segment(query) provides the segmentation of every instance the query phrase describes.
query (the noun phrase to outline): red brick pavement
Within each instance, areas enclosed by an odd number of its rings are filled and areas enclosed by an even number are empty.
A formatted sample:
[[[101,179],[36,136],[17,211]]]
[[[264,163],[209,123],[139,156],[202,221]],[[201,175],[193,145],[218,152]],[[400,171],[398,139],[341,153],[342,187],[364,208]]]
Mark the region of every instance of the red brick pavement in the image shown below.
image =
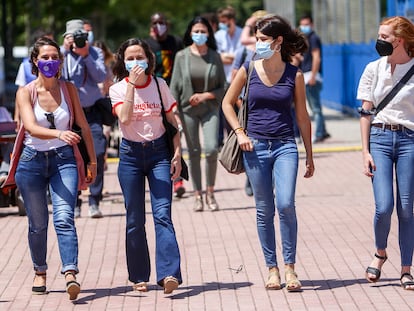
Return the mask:
[[[76,220],[80,244],[79,257],[80,272],[78,278],[82,285],[82,291],[75,303],[70,302],[64,290],[64,280],[60,273],[60,263],[54,228],[50,224],[48,262],[49,266],[47,283],[49,295],[33,296],[31,290],[33,274],[27,243],[27,222],[25,217],[18,217],[16,207],[0,208],[0,310],[219,310],[411,310],[414,305],[414,293],[403,290],[399,285],[399,257],[396,219],[393,215],[392,231],[389,238],[388,259],[384,266],[381,281],[376,284],[369,284],[364,277],[364,270],[373,257],[374,249],[372,224],[373,202],[370,180],[362,174],[360,151],[339,152],[339,148],[329,152],[329,147],[337,148],[334,136],[331,142],[317,146],[315,155],[316,173],[312,179],[303,179],[304,165],[302,153],[297,190],[297,209],[299,228],[297,271],[303,285],[303,291],[299,293],[289,293],[284,289],[277,291],[265,291],[264,286],[267,271],[256,233],[254,200],[244,194],[244,176],[232,176],[219,167],[216,189],[220,212],[192,213],[192,193],[188,191],[183,199],[174,199],[173,218],[182,257],[183,284],[172,295],[164,295],[162,289],[155,284],[155,272],[151,275],[149,293],[133,293],[127,278],[124,244],[125,215],[121,193],[116,174],[117,162],[111,163],[105,177],[105,188],[109,190],[109,196],[105,197],[101,207],[106,217],[99,219],[88,219],[86,204],[82,211],[82,218]],[[154,264],[154,235],[152,219],[147,198],[147,230],[152,259]],[[279,234],[277,230],[279,263],[281,258]],[[348,145],[342,151],[354,148]],[[191,190],[191,184],[187,183],[187,189]]]

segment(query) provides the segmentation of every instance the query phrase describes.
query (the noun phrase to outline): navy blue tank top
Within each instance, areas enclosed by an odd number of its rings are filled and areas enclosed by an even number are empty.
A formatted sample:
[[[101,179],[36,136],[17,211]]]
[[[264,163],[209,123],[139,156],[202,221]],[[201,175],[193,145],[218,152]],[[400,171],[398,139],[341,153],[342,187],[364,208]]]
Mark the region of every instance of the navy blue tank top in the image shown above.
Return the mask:
[[[260,139],[281,139],[294,137],[292,112],[291,108],[293,103],[295,86],[295,79],[298,68],[286,62],[285,71],[278,82],[270,87],[263,84],[254,68],[251,74],[251,78],[249,87],[248,102],[248,109],[247,132],[249,137]],[[248,73],[249,62],[245,62],[243,65]]]

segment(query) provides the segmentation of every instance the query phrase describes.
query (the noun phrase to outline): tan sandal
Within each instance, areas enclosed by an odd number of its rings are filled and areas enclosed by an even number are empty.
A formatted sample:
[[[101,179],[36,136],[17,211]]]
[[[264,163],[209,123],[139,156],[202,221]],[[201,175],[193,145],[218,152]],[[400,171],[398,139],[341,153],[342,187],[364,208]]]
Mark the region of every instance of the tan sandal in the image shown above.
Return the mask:
[[[163,284],[164,290],[164,294],[169,294],[173,292],[174,290],[178,288],[179,284],[179,283],[178,279],[172,276],[167,276],[169,277],[164,278]]]
[[[301,288],[302,286],[299,280],[298,280],[296,272],[291,268],[287,268],[285,272],[286,285],[286,289],[290,292],[301,291]]]
[[[66,284],[66,292],[68,293],[70,301],[71,300],[76,300],[80,291],[81,290],[80,285],[76,280],[75,272],[73,271],[69,271],[65,272],[65,279],[69,276],[71,275],[72,276],[72,280],[67,281]]]
[[[280,273],[278,269],[274,267],[274,268],[269,269],[269,272],[268,279],[265,285],[265,288],[269,290],[277,290],[281,289],[281,282]]]
[[[38,295],[42,295],[47,293],[46,286],[46,272],[36,272],[35,275],[33,282],[32,291],[33,294]]]
[[[143,292],[147,292],[148,290],[147,283],[145,282],[140,282],[138,283],[134,283],[132,286],[134,291]]]

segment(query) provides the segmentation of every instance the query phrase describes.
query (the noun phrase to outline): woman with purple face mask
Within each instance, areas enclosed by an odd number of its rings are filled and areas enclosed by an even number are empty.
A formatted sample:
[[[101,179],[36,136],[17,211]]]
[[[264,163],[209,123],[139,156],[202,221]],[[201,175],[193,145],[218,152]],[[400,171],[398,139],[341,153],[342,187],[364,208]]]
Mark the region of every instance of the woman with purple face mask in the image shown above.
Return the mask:
[[[113,68],[113,72],[117,82],[110,87],[109,92],[114,111],[118,117],[119,123],[123,136],[120,146],[120,157],[118,171],[118,176],[124,198],[126,211],[126,250],[128,278],[133,284],[133,290],[146,293],[151,270],[149,250],[145,227],[146,220],[145,211],[145,184],[147,180],[151,197],[151,205],[156,235],[156,248],[155,262],[157,278],[157,284],[163,287],[165,294],[171,294],[182,282],[180,266],[180,255],[171,216],[172,194],[172,181],[180,175],[181,169],[181,150],[179,132],[174,136],[174,155],[170,154],[167,144],[162,116],[163,103],[167,120],[177,128],[177,124],[173,111],[176,105],[176,101],[171,94],[165,80],[154,76],[155,58],[147,43],[139,39],[130,39],[121,44],[116,55],[116,61]],[[159,95],[157,84],[160,90]]]
[[[360,123],[364,174],[371,179],[375,201],[375,213],[373,221],[376,251],[370,264],[365,271],[366,278],[369,282],[374,283],[380,280],[382,268],[387,259],[387,241],[389,236],[391,224],[391,217],[395,207],[397,213],[399,229],[398,236],[399,241],[401,269],[400,274],[400,284],[406,290],[414,290],[414,281],[411,271],[414,246],[413,240],[414,230],[413,204],[414,200],[414,112],[413,108],[414,94],[414,77],[412,76],[382,110],[377,109],[380,103],[414,65],[414,26],[411,21],[404,17],[397,16],[384,19],[379,26],[377,42],[375,46],[380,58],[367,65],[360,79],[357,96],[362,102]]]
[[[16,183],[22,195],[27,213],[29,225],[28,240],[35,273],[32,290],[33,294],[46,294],[46,271],[48,267],[46,262],[48,222],[49,218],[47,192],[49,188],[53,209],[53,222],[58,238],[59,250],[62,264],[61,273],[65,275],[66,289],[70,300],[76,299],[80,291],[80,284],[75,280],[78,272],[78,243],[76,229],[74,223],[74,210],[77,196],[78,186],[84,183],[83,179],[79,180],[77,165],[77,154],[74,146],[80,141],[81,137],[70,129],[74,122],[81,128],[91,162],[87,164],[91,175],[85,179],[86,183],[92,183],[96,175],[96,159],[91,132],[80,105],[77,91],[71,83],[59,81],[62,56],[57,43],[50,39],[43,37],[36,41],[32,50],[30,58],[33,73],[38,78],[17,91],[16,100],[22,120],[22,125],[18,135],[23,134],[23,149],[17,165],[15,176]]]

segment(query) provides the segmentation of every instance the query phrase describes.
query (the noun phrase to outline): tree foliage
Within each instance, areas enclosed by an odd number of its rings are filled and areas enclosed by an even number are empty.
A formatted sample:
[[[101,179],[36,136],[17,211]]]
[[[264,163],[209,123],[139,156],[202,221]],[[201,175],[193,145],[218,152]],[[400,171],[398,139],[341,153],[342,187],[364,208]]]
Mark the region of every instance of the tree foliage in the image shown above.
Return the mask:
[[[5,17],[7,22],[3,24],[2,28],[1,37],[7,36],[7,42],[11,45],[30,45],[30,35],[38,28],[50,29],[54,31],[56,40],[61,43],[67,20],[75,18],[85,18],[91,20],[93,26],[96,39],[104,40],[112,49],[116,49],[120,43],[130,37],[147,37],[149,32],[150,16],[157,11],[163,12],[169,20],[171,25],[171,32],[177,35],[183,35],[188,22],[195,16],[205,12],[214,12],[220,7],[231,5],[237,10],[238,23],[242,25],[247,17],[254,11],[263,8],[263,0],[229,0],[225,1],[219,0],[162,0],[142,1],[120,0],[73,0],[69,1],[53,0],[2,0],[5,5]]]

